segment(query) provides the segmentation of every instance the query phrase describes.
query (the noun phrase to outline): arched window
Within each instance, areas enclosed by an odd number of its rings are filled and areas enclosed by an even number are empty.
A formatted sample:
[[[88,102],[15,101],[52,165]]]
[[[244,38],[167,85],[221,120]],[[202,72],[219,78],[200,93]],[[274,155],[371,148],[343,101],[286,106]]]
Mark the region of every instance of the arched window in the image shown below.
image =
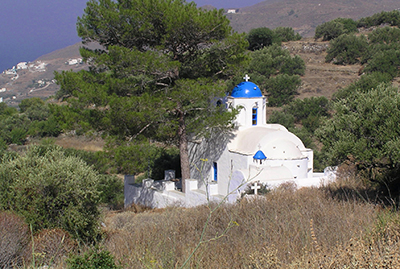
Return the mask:
[[[252,110],[252,125],[257,125],[257,109],[258,111],[257,107],[253,107]]]

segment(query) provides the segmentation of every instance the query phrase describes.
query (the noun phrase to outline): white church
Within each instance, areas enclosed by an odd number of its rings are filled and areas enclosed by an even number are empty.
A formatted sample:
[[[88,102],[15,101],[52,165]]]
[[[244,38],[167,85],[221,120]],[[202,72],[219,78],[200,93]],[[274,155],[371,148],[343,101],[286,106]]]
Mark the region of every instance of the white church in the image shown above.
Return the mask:
[[[241,197],[245,190],[252,190],[255,196],[262,186],[270,188],[276,187],[285,182],[294,182],[298,188],[316,186],[316,187],[335,179],[335,172],[313,173],[313,151],[305,147],[300,139],[280,124],[266,124],[266,110],[267,100],[257,85],[249,81],[247,74],[245,80],[234,88],[226,103],[227,108],[240,107],[240,112],[236,119],[234,132],[215,134],[206,139],[190,141],[189,151],[191,166],[191,179],[186,179],[184,192],[177,190],[173,171],[166,171],[164,180],[156,181],[150,179],[144,180],[141,185],[134,184],[134,177],[125,176],[125,206],[135,203],[155,208],[160,208],[170,206],[179,206],[190,207],[200,205],[212,201],[218,202],[224,200],[228,202],[234,202]]]

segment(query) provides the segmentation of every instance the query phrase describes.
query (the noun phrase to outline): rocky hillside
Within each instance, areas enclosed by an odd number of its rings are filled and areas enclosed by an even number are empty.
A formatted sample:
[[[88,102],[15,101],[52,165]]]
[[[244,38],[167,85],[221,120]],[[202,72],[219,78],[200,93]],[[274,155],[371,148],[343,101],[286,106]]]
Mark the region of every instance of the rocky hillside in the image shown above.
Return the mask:
[[[10,105],[16,106],[22,99],[34,97],[46,98],[54,94],[60,87],[54,83],[54,71],[72,70],[77,71],[86,67],[79,55],[79,48],[80,44],[75,44],[75,45],[59,50],[43,56],[32,62],[23,62],[17,63],[13,68],[3,71],[0,75],[0,96],[4,101]]]
[[[53,78],[54,71],[72,70],[77,71],[86,68],[87,65],[79,62],[79,48],[82,44],[77,44],[43,56],[32,63],[27,63],[27,69],[19,69],[14,71],[10,70],[10,74],[3,72],[0,76],[0,88],[7,89],[3,92],[0,92],[0,97],[9,104],[17,106],[22,99],[34,97],[46,98],[52,95],[59,89],[58,85],[54,83]],[[292,55],[298,55],[306,62],[306,72],[302,79],[302,84],[299,90],[298,98],[302,98],[314,96],[325,96],[329,98],[336,90],[349,84],[358,78],[359,65],[345,66],[339,66],[332,64],[325,63],[324,60],[329,43],[315,41],[311,38],[305,38],[299,41],[295,41],[284,43],[283,46],[290,51]]]
[[[234,9],[234,13],[227,13],[227,17],[231,20],[232,27],[239,32],[247,32],[251,29],[261,27],[275,28],[279,26],[292,27],[304,37],[313,37],[316,27],[324,22],[340,17],[357,19],[369,16],[379,12],[400,9],[400,0],[339,0],[335,1],[325,0],[286,0],[282,1],[274,0],[267,0],[255,5],[238,9]],[[15,68],[7,70],[0,74],[0,99],[16,107],[22,99],[34,97],[46,98],[54,94],[60,88],[54,82],[54,71],[70,70],[77,71],[88,67],[80,62],[79,47],[83,44],[79,43],[45,55],[30,63],[24,63],[22,58],[20,64],[16,63]],[[303,79],[303,84],[299,91],[299,98],[317,95],[322,95],[330,97],[335,89],[345,86],[357,78],[359,66],[346,66],[342,67],[324,63],[325,50],[329,43],[315,42],[311,39],[305,39],[301,41],[284,44],[293,54],[298,54],[306,61],[307,71]],[[212,8],[210,5],[202,8]]]
[[[253,6],[233,10],[236,13],[226,13],[233,27],[237,32],[246,32],[253,28],[266,26],[272,29],[279,26],[291,27],[302,34],[304,40],[283,44],[293,55],[297,54],[303,58],[307,66],[307,70],[303,79],[303,83],[299,91],[299,98],[322,95],[330,98],[334,91],[347,85],[357,79],[360,66],[339,66],[324,63],[324,58],[326,54],[326,49],[329,43],[323,42],[317,42],[312,39],[316,26],[338,17],[346,17],[356,19],[370,16],[378,12],[400,9],[400,0],[340,0],[336,1],[324,0],[286,0],[282,1],[274,0],[267,0]],[[59,89],[54,80],[54,71],[60,72],[66,70],[78,71],[88,67],[80,59],[79,48],[82,44],[79,43],[45,55],[30,63],[15,63],[15,67],[0,74],[0,99],[15,107],[23,98],[39,97],[44,99],[52,95]],[[92,49],[97,47],[91,44]],[[209,6],[202,8],[213,8]]]
[[[248,7],[238,9],[234,14],[228,13],[227,17],[231,20],[231,24],[234,29],[239,32],[247,32],[253,28],[266,27],[273,29],[279,26],[291,27],[305,37],[310,37],[314,35],[316,26],[339,17],[350,18],[357,20],[363,17],[367,17],[379,12],[400,9],[400,0],[338,0],[334,1],[328,0],[284,0],[280,1],[272,0],[267,0],[255,5]]]

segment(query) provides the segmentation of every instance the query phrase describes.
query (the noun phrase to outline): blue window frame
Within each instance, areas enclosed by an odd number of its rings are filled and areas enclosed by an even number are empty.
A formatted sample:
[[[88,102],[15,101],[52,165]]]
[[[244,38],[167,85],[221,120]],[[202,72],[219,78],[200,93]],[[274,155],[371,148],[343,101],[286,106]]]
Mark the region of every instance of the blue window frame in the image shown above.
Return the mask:
[[[252,110],[252,125],[257,125],[257,107],[254,107]]]
[[[214,181],[217,181],[218,179],[218,171],[217,162],[213,162],[213,177]]]

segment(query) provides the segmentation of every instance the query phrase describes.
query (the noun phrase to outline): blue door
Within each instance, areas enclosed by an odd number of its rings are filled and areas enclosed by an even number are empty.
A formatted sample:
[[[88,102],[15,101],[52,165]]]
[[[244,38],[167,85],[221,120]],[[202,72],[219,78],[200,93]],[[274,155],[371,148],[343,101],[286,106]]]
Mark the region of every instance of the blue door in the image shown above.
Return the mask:
[[[218,169],[217,164],[215,161],[213,164],[214,179],[214,181],[217,181],[218,177]]]

